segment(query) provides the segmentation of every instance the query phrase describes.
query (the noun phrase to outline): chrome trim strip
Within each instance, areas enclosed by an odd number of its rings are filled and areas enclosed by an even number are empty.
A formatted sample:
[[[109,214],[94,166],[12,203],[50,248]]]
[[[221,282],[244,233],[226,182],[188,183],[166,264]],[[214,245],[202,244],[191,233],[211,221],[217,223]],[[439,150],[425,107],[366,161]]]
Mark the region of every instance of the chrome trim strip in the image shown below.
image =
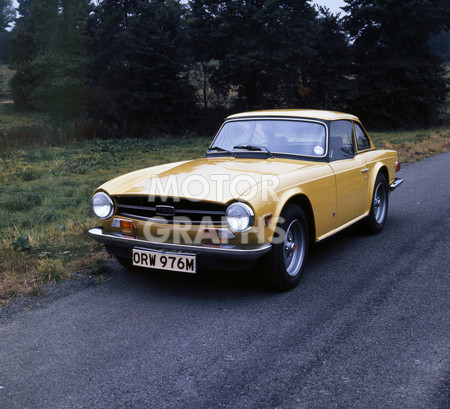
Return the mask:
[[[155,211],[157,207],[153,206],[154,207],[148,206],[139,206],[135,205],[121,204],[120,203],[116,205],[118,206],[116,207],[121,208],[134,209],[141,210],[146,210]]]
[[[249,260],[258,258],[271,250],[272,246],[270,243],[266,243],[255,245],[246,245],[241,246],[229,244],[224,246],[229,247],[209,247],[198,245],[194,245],[147,241],[139,239],[135,239],[128,237],[122,237],[115,235],[104,233],[102,228],[93,228],[88,231],[88,235],[97,241],[106,244],[110,244],[128,248],[138,248],[173,251],[186,252],[197,254],[211,255],[223,258],[228,258],[245,259]]]
[[[180,209],[176,208],[176,213],[191,214],[196,214],[215,215],[225,215],[226,211],[222,211],[204,210],[198,210]]]
[[[390,189],[391,193],[393,191],[399,186],[403,183],[403,179],[399,178],[395,178],[394,182],[390,185]]]

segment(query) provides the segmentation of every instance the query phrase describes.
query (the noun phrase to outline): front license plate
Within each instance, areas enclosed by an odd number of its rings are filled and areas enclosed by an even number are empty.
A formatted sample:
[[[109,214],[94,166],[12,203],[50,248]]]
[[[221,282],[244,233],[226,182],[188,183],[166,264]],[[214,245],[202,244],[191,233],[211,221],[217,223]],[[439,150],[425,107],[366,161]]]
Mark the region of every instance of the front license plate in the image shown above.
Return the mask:
[[[196,256],[177,253],[152,251],[133,249],[133,266],[137,266],[141,267],[182,272],[196,274]]]

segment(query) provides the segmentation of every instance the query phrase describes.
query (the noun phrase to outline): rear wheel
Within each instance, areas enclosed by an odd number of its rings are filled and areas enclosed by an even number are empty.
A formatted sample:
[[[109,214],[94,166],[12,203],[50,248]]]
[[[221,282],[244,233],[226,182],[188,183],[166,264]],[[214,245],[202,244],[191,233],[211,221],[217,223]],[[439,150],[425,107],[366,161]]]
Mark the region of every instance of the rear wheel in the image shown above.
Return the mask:
[[[388,206],[389,194],[387,181],[385,177],[382,173],[379,173],[376,178],[372,200],[371,209],[366,221],[367,229],[371,234],[376,234],[380,232],[383,228],[385,223],[388,211]]]
[[[264,276],[266,285],[275,290],[282,291],[286,291],[295,287],[299,282],[308,251],[309,247],[309,238],[308,225],[304,211],[298,205],[290,204],[283,211],[281,215],[281,219],[278,225],[279,236],[274,238],[271,250],[261,267],[265,268]]]

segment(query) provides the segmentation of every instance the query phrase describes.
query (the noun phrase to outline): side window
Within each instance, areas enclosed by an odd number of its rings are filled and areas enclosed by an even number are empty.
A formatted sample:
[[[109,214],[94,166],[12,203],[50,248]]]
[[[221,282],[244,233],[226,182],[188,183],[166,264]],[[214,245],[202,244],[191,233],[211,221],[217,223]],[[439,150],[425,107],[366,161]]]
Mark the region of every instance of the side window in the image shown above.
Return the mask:
[[[351,121],[343,120],[339,120],[337,121],[332,121],[330,124],[330,133],[329,156],[330,160],[337,160],[350,158],[354,156],[353,137],[353,126]]]
[[[357,146],[358,150],[361,150],[370,149],[371,146],[370,141],[368,137],[364,132],[359,124],[355,123],[355,130]]]

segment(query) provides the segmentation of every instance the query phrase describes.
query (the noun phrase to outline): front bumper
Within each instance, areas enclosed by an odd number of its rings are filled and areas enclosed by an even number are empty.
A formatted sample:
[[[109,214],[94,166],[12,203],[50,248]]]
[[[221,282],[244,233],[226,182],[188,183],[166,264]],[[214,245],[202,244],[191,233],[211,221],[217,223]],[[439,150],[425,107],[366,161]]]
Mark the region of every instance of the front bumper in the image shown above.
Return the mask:
[[[155,242],[121,236],[120,234],[105,233],[101,227],[89,229],[88,235],[97,241],[105,244],[107,250],[116,255],[127,257],[126,254],[131,254],[131,249],[136,248],[172,252],[191,253],[200,256],[204,256],[210,258],[250,261],[256,260],[266,253],[270,251],[272,246],[270,243],[240,245],[226,244],[212,246],[180,244],[161,242]]]

